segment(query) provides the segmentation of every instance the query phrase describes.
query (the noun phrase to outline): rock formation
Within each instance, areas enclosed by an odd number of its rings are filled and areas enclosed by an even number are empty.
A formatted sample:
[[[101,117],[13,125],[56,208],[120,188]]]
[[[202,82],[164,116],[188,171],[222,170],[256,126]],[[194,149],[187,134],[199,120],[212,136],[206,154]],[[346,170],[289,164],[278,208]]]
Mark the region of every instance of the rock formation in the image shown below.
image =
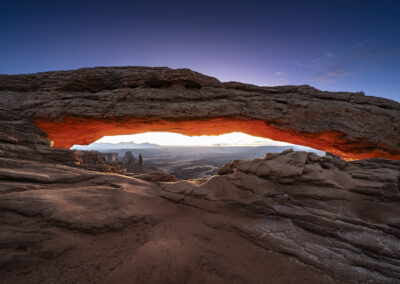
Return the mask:
[[[0,157],[11,158],[19,158],[47,162],[57,162],[69,165],[78,165],[80,162],[75,152],[64,149],[50,147],[51,143],[47,138],[46,134],[36,126],[26,119],[22,118],[16,113],[8,109],[0,107]],[[0,106],[2,98],[0,95]]]
[[[161,171],[150,171],[150,170],[143,173],[126,173],[127,176],[129,176],[147,181],[154,182],[174,182],[178,181],[176,177],[174,175]]]
[[[141,154],[139,154],[137,162],[131,151],[127,151],[123,157],[122,157],[121,161],[127,172],[134,173],[145,173],[150,171],[150,170],[144,167],[143,158]]]
[[[332,157],[320,157],[311,153],[286,151],[280,154],[268,154],[265,158],[248,161],[236,161],[221,168],[220,174],[206,181],[186,181],[153,183],[122,175],[97,172],[60,164],[0,157],[0,283],[66,283],[79,282],[124,283],[131,281],[138,283],[283,283],[398,283],[400,279],[400,200],[399,191],[400,163],[395,161],[377,159],[348,162]]]
[[[138,167],[143,168],[144,166],[143,158],[141,154],[139,154],[138,159]]]
[[[213,212],[220,212],[224,210],[241,212],[249,217],[221,222],[213,222],[212,227],[220,230],[235,231],[261,248],[292,256],[301,262],[325,271],[334,271],[335,278],[340,281],[355,279],[361,283],[394,283],[399,281],[400,273],[400,195],[400,163],[387,160],[365,160],[349,163],[333,157],[320,157],[313,153],[288,151],[277,154],[267,154],[264,159],[256,159],[249,161],[236,161],[221,168],[221,175],[215,176],[198,187],[183,182],[178,186],[164,185],[165,192],[160,193],[165,198]]]
[[[129,134],[151,131],[171,131],[190,135],[217,134],[239,131],[253,135],[303,145],[330,152],[345,159],[380,158],[400,159],[400,104],[387,99],[365,96],[359,93],[338,92],[334,93],[320,91],[308,86],[261,87],[233,82],[221,83],[216,79],[185,69],[153,68],[141,67],[89,68],[70,71],[49,72],[25,75],[0,75],[0,107],[17,113],[23,119],[31,121],[48,134],[55,147],[68,148],[75,144],[88,144],[106,135]]]
[[[95,151],[88,151],[74,150],[79,160],[79,165],[87,169],[99,171],[119,173],[124,174],[126,170],[125,166],[118,159],[118,153],[102,153]]]
[[[134,172],[135,170],[136,164],[136,160],[134,156],[131,151],[127,151],[123,157],[122,157],[121,161],[122,163],[125,167],[127,171],[128,172]]]
[[[0,77],[0,283],[319,283],[400,283],[400,174],[399,103],[352,93],[331,93],[319,91],[307,86],[291,86],[270,88],[234,83],[221,83],[214,79],[185,69],[173,70],[166,68],[125,67],[121,68],[101,68]],[[124,175],[91,169],[81,164],[114,160],[115,156],[99,159],[96,153],[87,153],[55,148],[90,142],[105,134],[125,134],[149,130],[167,130],[189,134],[212,134],[235,131],[292,142],[330,151],[333,155],[322,157],[311,153],[287,151],[277,154],[266,154],[264,158],[233,161],[220,168],[217,175],[207,179],[176,181],[173,176],[162,173],[151,173]],[[344,161],[333,154],[348,159],[371,157],[390,158]]]
[[[118,153],[102,153],[103,157],[105,158],[106,162],[111,163],[117,163],[121,162],[119,160]]]

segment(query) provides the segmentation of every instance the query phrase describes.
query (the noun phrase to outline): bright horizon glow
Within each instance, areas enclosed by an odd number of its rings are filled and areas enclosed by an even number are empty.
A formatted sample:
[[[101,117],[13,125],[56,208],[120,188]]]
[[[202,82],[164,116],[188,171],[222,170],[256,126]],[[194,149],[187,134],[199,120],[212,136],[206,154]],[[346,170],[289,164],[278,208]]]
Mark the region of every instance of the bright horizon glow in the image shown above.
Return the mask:
[[[123,142],[132,142],[137,144],[148,143],[164,146],[291,146],[292,144],[254,136],[239,132],[235,132],[214,136],[209,136],[205,135],[199,136],[188,136],[176,133],[166,132],[149,132],[145,133],[128,135],[105,136],[91,144],[100,143],[106,143],[117,144]]]

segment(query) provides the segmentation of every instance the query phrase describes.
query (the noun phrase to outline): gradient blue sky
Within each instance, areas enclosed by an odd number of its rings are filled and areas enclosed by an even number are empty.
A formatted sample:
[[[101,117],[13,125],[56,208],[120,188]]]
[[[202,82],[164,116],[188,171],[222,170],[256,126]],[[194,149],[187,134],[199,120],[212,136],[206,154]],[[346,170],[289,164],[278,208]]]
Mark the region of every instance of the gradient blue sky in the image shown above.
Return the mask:
[[[225,81],[233,80],[261,85],[308,84],[324,90],[365,91],[366,95],[383,96],[400,102],[400,1],[381,0],[291,1],[121,1],[88,1],[62,0],[44,1],[0,0],[0,73],[6,74],[29,73],[44,71],[73,69],[83,67],[128,65],[165,66],[176,68],[186,67]]]

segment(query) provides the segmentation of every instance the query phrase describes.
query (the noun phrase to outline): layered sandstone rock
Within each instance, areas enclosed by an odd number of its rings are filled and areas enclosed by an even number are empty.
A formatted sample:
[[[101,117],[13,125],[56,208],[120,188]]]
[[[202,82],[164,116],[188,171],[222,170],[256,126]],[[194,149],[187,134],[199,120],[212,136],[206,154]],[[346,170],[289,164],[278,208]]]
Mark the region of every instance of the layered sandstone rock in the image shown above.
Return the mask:
[[[177,180],[177,178],[173,175],[165,172],[159,171],[151,171],[149,170],[145,173],[126,173],[127,176],[129,176],[140,179],[152,182],[176,182]]]
[[[124,174],[126,170],[125,166],[118,160],[118,153],[107,153],[103,154],[96,151],[88,151],[74,150],[79,160],[79,165],[87,169],[99,171],[112,172]]]
[[[400,279],[400,197],[399,192],[400,162],[380,159],[348,162],[332,157],[319,157],[312,153],[287,151],[280,154],[268,154],[265,158],[248,161],[236,161],[222,168],[220,174],[206,181],[186,181],[153,183],[117,174],[102,173],[64,165],[7,158],[0,158],[0,282],[9,283],[69,283],[78,282],[123,283],[133,281],[137,283],[363,283],[398,283]]]
[[[241,131],[249,134],[312,147],[349,159],[371,158],[376,157],[394,159],[400,159],[400,104],[387,99],[365,96],[360,93],[339,92],[335,93],[319,91],[309,86],[260,87],[233,82],[222,83],[215,79],[186,69],[153,68],[143,67],[112,67],[108,68],[89,68],[70,71],[49,72],[25,75],[0,75],[0,107],[14,111],[23,119],[28,119],[48,134],[55,147],[67,148],[75,144],[89,144],[105,135],[128,134],[150,131],[171,131],[190,135],[213,134]]]
[[[111,163],[117,163],[121,162],[119,160],[118,153],[102,153],[102,156],[105,158],[106,162]]]
[[[150,171],[150,169],[147,169],[144,165],[143,161],[143,157],[139,153],[137,160],[134,156],[131,151],[127,151],[121,160],[122,163],[126,169],[127,172],[132,173],[146,173]]]
[[[50,142],[47,138],[47,134],[33,124],[28,120],[20,117],[19,114],[8,109],[4,109],[0,107],[0,157],[13,158],[18,158],[41,161],[49,162],[49,161],[72,165],[80,164],[75,152],[64,149],[56,148],[51,147]]]
[[[267,154],[264,159],[256,159],[248,161],[236,161],[221,168],[220,173],[198,187],[186,182],[172,185],[167,183],[163,187],[167,192],[160,193],[164,198],[215,213],[228,211],[243,212],[234,219],[219,221],[210,220],[210,225],[219,230],[226,231],[234,231],[263,249],[289,255],[306,264],[317,268],[331,275],[338,281],[352,280],[356,282],[393,283],[400,281],[400,194],[400,162],[385,160],[366,160],[349,163],[333,157],[319,157],[313,153],[288,151],[277,154]]]
[[[185,69],[173,70],[166,68],[123,67],[119,68],[100,68],[0,77],[0,282],[9,283],[198,283],[398,283],[400,279],[400,173],[399,104],[392,101],[350,93],[331,93],[318,91],[308,86],[260,87],[236,83],[221,83],[215,79]],[[393,159],[371,159],[347,162],[333,156],[321,157],[311,153],[288,151],[249,161],[234,161],[225,165],[210,180],[176,181],[172,175],[157,172],[128,176],[85,168],[77,152],[58,148],[91,142],[104,135],[137,133],[151,130],[165,130],[190,134],[214,134],[235,131],[297,143],[329,151],[344,158],[380,157]],[[104,162],[94,153],[84,157],[89,162]],[[105,159],[115,160],[115,155]]]

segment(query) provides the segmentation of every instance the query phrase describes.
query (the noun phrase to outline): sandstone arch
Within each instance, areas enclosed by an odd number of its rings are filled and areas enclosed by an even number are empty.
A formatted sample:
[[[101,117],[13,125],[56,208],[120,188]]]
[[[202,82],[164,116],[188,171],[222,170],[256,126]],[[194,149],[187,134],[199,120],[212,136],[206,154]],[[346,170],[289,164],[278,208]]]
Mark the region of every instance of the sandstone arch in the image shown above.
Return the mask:
[[[387,99],[365,96],[359,93],[338,92],[334,93],[320,91],[306,85],[300,86],[263,87],[233,82],[222,83],[215,79],[187,69],[152,68],[144,67],[104,67],[23,75],[0,75],[0,106],[16,113],[24,119],[28,119],[48,134],[49,139],[53,141],[55,147],[68,148],[74,144],[88,144],[106,135],[129,134],[151,131],[168,131],[191,135],[216,134],[239,131],[253,135],[303,145],[330,152],[346,159],[385,158],[400,160],[400,104]]]

